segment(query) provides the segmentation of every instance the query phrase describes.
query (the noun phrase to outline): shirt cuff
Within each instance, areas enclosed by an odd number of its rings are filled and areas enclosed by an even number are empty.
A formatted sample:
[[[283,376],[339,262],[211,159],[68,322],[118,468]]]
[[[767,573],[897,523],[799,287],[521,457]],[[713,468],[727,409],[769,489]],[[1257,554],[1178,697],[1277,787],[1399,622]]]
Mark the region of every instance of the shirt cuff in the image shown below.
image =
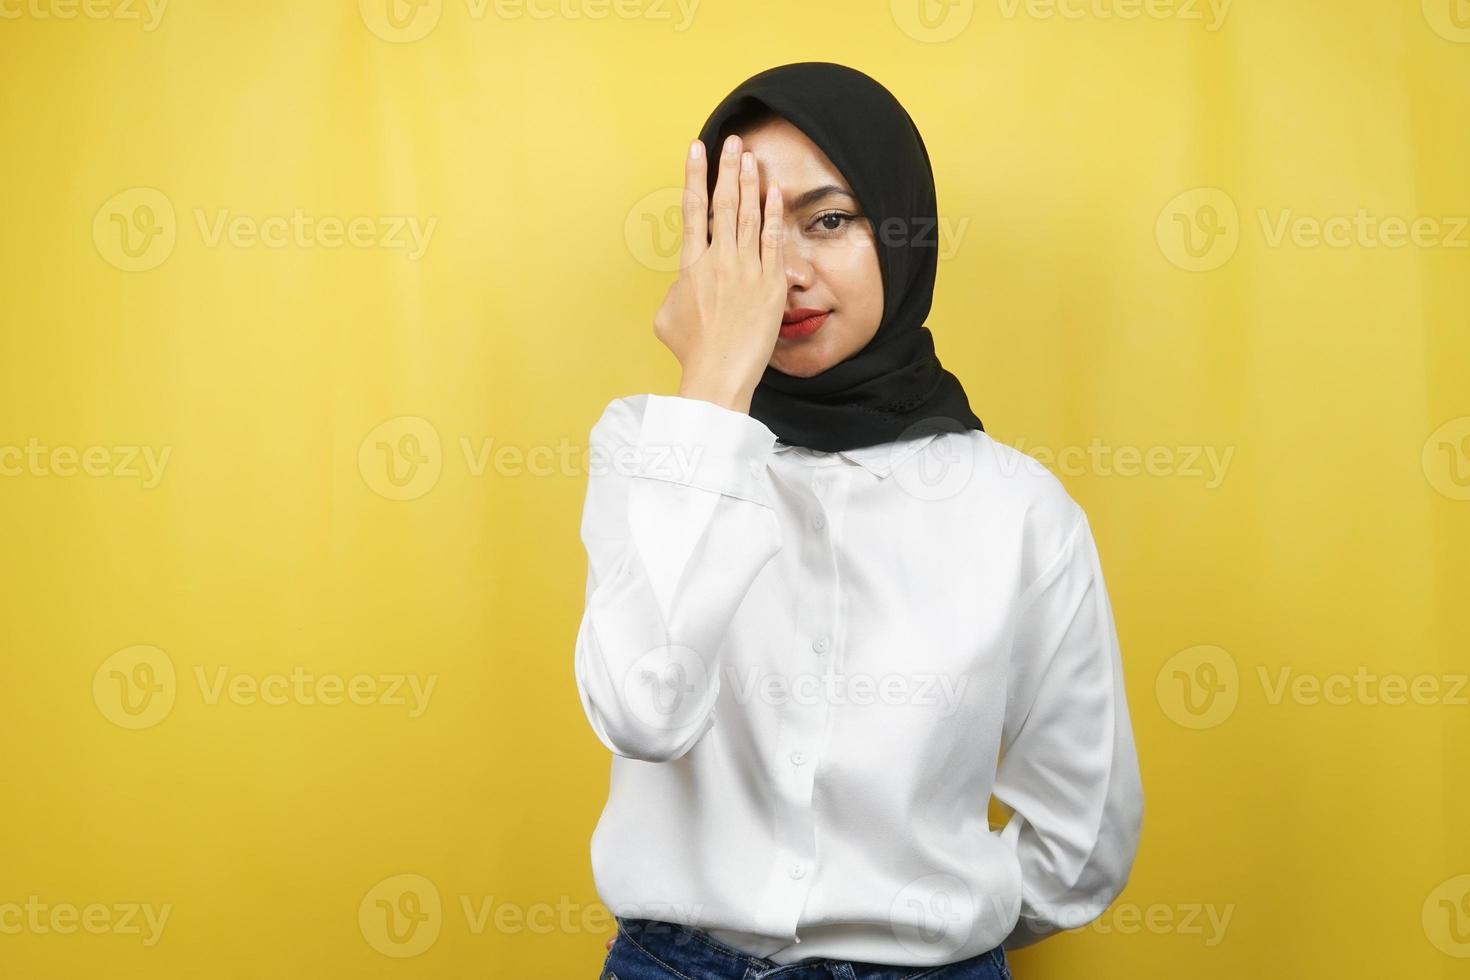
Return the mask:
[[[767,504],[763,476],[777,437],[764,423],[749,415],[702,399],[648,394],[638,438],[635,475],[668,481]]]

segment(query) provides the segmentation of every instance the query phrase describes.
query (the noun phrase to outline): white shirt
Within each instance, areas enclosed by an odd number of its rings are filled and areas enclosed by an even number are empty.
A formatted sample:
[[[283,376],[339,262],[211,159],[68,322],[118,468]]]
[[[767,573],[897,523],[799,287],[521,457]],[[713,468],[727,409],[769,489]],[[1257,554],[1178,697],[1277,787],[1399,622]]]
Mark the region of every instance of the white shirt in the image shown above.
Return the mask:
[[[590,843],[598,897],[615,913],[694,925],[733,947],[785,964],[813,956],[896,965],[932,966],[961,960],[1003,943],[1010,950],[1097,918],[1127,882],[1141,833],[1142,795],[1116,631],[1093,537],[1083,510],[1040,463],[976,430],[932,430],[922,437],[831,454],[785,445],[761,421],[708,401],[642,393],[613,401],[591,431],[589,477],[581,533],[589,558],[585,611],[575,645],[575,675],[583,709],[597,738],[613,753],[609,796]],[[990,829],[986,807],[992,792],[1012,813],[1002,830]]]

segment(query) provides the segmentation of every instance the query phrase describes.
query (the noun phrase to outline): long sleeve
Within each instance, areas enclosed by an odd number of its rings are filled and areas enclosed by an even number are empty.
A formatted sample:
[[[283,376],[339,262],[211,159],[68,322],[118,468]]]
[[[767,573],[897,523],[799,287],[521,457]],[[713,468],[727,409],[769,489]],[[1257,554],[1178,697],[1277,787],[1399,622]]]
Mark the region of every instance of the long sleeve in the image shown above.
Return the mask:
[[[1076,928],[1096,919],[1125,887],[1138,848],[1143,810],[1141,781],[1124,686],[1118,637],[1094,539],[1085,517],[1078,508],[1073,527],[1059,555],[1021,597],[1008,691],[1008,705],[994,794],[1012,813],[1000,836],[1015,848],[1023,878],[1020,920],[1002,945],[1017,950],[1061,930]]]
[[[700,399],[650,394],[615,400],[591,431],[589,475],[581,531],[588,558],[586,602],[575,645],[575,676],[583,709],[597,738],[614,754],[655,763],[683,757],[713,726],[720,685],[720,652],[732,619],[762,567],[781,549],[780,528],[769,502],[768,461],[777,437],[755,418]]]

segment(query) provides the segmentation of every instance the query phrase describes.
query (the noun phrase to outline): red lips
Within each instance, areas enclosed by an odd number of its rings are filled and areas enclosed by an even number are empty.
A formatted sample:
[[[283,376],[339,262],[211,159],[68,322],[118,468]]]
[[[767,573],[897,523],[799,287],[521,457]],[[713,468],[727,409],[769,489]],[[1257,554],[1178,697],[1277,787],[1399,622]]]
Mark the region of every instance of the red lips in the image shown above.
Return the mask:
[[[831,312],[808,308],[797,308],[783,313],[783,320],[778,335],[784,339],[794,339],[808,336],[821,327]]]
[[[787,324],[800,321],[829,312],[824,310],[808,308],[799,308],[783,312],[783,324]]]

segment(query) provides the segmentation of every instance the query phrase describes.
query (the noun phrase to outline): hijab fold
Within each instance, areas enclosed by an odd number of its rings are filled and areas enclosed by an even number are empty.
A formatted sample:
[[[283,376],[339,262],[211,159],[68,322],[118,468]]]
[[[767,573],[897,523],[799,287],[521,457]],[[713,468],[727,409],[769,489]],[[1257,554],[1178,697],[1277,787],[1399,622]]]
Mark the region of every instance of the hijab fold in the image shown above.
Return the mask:
[[[942,367],[925,323],[932,304],[938,257],[938,216],[932,168],[922,138],[907,111],[880,83],[858,70],[830,62],[801,62],[764,70],[741,83],[716,106],[700,133],[708,160],[718,161],[726,124],[743,111],[762,105],[788,120],[819,146],[846,179],[872,226],[884,288],[884,313],[874,337],[858,352],[812,377],[796,377],[767,366],[753,394],[750,414],[768,426],[782,442],[830,452],[910,439],[938,428],[983,429],[958,379]],[[711,195],[718,168],[708,169]]]

